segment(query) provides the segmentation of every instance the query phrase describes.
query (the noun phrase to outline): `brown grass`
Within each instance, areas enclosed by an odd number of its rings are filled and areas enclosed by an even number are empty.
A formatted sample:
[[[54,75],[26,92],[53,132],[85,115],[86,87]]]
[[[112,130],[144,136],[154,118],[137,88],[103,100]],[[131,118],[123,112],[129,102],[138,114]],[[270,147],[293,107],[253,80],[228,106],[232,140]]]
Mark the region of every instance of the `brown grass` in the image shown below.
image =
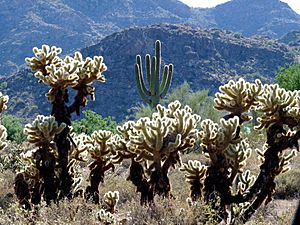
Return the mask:
[[[155,205],[149,206],[140,206],[139,201],[139,195],[136,191],[136,187],[126,180],[129,163],[126,161],[121,165],[117,166],[115,172],[110,172],[106,174],[105,181],[100,187],[100,194],[102,197],[106,191],[119,191],[120,198],[115,216],[118,224],[138,225],[143,224],[163,225],[207,224],[216,224],[215,218],[217,217],[216,213],[208,206],[200,202],[194,205],[190,206],[186,203],[186,199],[189,195],[189,185],[185,182],[184,173],[179,172],[178,168],[170,170],[170,179],[172,187],[172,193],[175,198],[169,199],[155,198]],[[49,206],[40,205],[30,212],[23,210],[18,206],[15,196],[13,194],[13,180],[16,172],[9,170],[5,170],[0,173],[0,225],[46,224],[73,225],[102,224],[97,218],[97,212],[101,209],[101,205],[96,205],[79,198],[74,199],[71,201],[65,200]],[[292,161],[292,170],[280,176],[276,179],[278,191],[275,197],[281,199],[276,199],[266,206],[261,207],[249,222],[246,223],[249,225],[283,225],[290,224],[297,205],[296,199],[299,195],[300,175],[300,159],[299,157]],[[208,164],[207,159],[202,155],[198,153],[182,154],[182,161],[186,162],[191,159],[196,159]],[[258,173],[260,163],[257,159],[254,153],[248,161],[247,168],[251,169],[254,173]],[[261,147],[262,143],[262,137],[258,138],[254,136],[248,138],[252,147]]]

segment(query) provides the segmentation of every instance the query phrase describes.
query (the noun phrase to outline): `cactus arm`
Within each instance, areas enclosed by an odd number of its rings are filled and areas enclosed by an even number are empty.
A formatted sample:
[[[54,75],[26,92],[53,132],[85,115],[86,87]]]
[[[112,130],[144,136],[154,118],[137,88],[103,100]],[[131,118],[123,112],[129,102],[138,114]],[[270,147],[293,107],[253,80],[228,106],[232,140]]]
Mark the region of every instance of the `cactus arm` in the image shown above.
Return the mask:
[[[161,58],[161,43],[158,39],[155,44],[156,63],[155,74],[152,75],[155,75],[154,94],[153,103],[154,103],[153,107],[154,107],[159,103],[160,99],[159,89],[160,87],[160,76]]]
[[[148,84],[150,84],[151,76],[151,57],[148,53],[145,58],[146,64],[146,76]]]
[[[139,93],[143,101],[144,101],[148,104],[150,104],[150,99],[147,98],[147,94],[148,92],[145,86],[144,80],[142,75],[141,72],[141,68],[139,64],[137,63],[135,66],[135,68],[136,80]]]
[[[164,89],[167,82],[169,71],[169,66],[167,65],[165,65],[162,78],[162,83],[160,85],[159,92],[162,93]]]
[[[151,71],[150,82],[149,86],[150,94],[151,97],[154,96],[155,92],[155,82],[156,80],[154,75],[156,71],[156,60],[157,60],[155,56],[152,57],[151,66]]]
[[[168,70],[165,68],[167,67],[165,67],[163,79],[163,82],[160,87],[160,98],[166,97],[165,96],[167,93],[170,87],[171,82],[173,74],[173,66],[174,68],[173,64],[171,64],[168,66]],[[164,84],[164,80],[166,80],[165,82]],[[166,72],[166,76],[165,74]]]

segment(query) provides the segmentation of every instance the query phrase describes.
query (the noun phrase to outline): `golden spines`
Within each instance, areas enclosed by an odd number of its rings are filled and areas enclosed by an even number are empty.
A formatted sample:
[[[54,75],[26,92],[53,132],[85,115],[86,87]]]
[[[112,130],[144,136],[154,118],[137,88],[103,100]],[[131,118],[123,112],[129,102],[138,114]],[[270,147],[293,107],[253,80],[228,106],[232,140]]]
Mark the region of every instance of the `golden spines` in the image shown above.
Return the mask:
[[[227,147],[225,151],[225,155],[227,160],[229,164],[235,171],[242,172],[243,168],[246,164],[246,160],[251,156],[252,149],[250,147],[249,149],[249,144],[244,140],[242,140],[242,141],[236,144],[232,144]]]
[[[94,131],[91,136],[89,137],[85,143],[85,144],[89,145],[88,150],[88,151],[93,159],[97,160],[98,159],[105,160],[103,161],[111,160],[107,158],[109,158],[111,153],[112,153],[111,147],[110,140],[112,136],[112,132],[104,130],[100,130],[98,131]]]
[[[220,121],[220,125],[210,120],[206,120],[202,121],[200,125],[201,127],[201,131],[199,132],[199,136],[201,141],[201,145],[204,149],[208,149],[218,151],[223,151],[231,144],[237,143],[241,140],[235,139],[235,137],[236,131],[239,124],[239,118],[236,116],[227,120],[226,120],[222,118]]]
[[[101,222],[101,224],[107,225],[111,225],[116,224],[115,222],[115,218],[113,214],[103,209],[100,209],[97,213],[97,217],[100,222]]]
[[[9,100],[9,97],[7,95],[3,95],[0,91],[0,113],[4,112],[3,111],[7,109],[7,104]]]
[[[42,45],[42,48],[40,49],[36,47],[33,48],[33,52],[35,56],[30,58],[29,57],[25,58],[26,64],[30,67],[33,72],[40,71],[45,75],[45,67],[52,64],[58,67],[62,64],[62,60],[59,56],[63,49],[52,46],[51,48],[47,45]]]
[[[31,143],[38,145],[46,142],[49,143],[54,139],[55,135],[63,131],[63,130],[66,126],[67,125],[63,123],[58,126],[58,125],[53,116],[48,116],[38,115],[34,121],[30,124],[25,125],[24,132],[27,136],[27,140]]]
[[[285,117],[291,117],[300,122],[299,106],[300,92],[298,91],[286,91],[285,89],[281,88],[276,84],[270,85],[264,85],[264,91],[262,95],[257,98],[257,105],[256,110],[263,113],[258,119],[258,124],[255,129],[269,128],[273,124],[280,121],[284,120]]]
[[[238,183],[238,190],[239,192],[244,194],[244,193],[248,191],[249,189],[254,183],[256,179],[255,175],[249,175],[251,174],[250,170],[246,170],[246,171],[239,175],[240,181]]]
[[[55,92],[58,87],[64,89],[68,87],[71,87],[79,91],[79,90],[86,96],[91,95],[91,100],[95,100],[95,89],[92,85],[92,82],[95,81],[105,82],[105,78],[102,73],[107,70],[106,66],[103,62],[103,56],[96,56],[92,59],[93,58],[88,57],[84,60],[80,52],[75,52],[74,57],[66,56],[63,60],[59,56],[61,49],[54,46],[50,48],[49,46],[43,45],[41,49],[34,47],[33,50],[35,56],[31,58],[26,58],[27,65],[35,72],[35,76],[42,82],[50,86],[51,88],[46,96],[47,96],[50,102],[54,101]]]
[[[119,200],[119,192],[117,191],[108,191],[108,192],[104,194],[104,196],[102,200],[108,207],[108,211],[112,213],[114,213],[116,211],[116,207]]]
[[[6,128],[2,125],[0,125],[0,151],[4,149],[7,145],[6,141],[7,137],[7,132]]]
[[[207,167],[207,166],[201,164],[201,162],[196,160],[190,160],[186,163],[184,163],[183,162],[182,167],[178,168],[181,170],[179,171],[184,171],[188,173],[185,176],[188,183],[192,184],[196,181],[202,183],[202,185],[206,177]]]
[[[110,143],[113,154],[112,161],[114,163],[121,163],[124,158],[130,158],[134,156],[134,151],[131,151],[128,144],[127,144],[130,140],[130,136],[135,132],[134,129],[134,123],[133,121],[129,121],[120,126],[117,126],[117,130],[119,134],[116,134],[111,138]]]
[[[256,80],[255,83],[250,83],[245,81],[245,80],[241,78],[236,82],[232,80],[228,82],[228,83],[224,85],[219,87],[219,92],[215,96],[215,108],[219,110],[225,110],[232,113],[240,113],[247,112],[251,107],[255,103],[256,97],[262,93],[262,85],[260,80]]]

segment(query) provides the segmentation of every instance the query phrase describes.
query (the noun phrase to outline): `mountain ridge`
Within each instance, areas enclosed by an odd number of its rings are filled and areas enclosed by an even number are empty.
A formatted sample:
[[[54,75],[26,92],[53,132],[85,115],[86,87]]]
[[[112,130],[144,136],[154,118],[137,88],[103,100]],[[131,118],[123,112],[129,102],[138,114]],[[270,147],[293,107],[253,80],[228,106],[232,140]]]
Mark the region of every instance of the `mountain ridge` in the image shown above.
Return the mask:
[[[0,74],[5,75],[17,70],[20,65],[24,63],[24,59],[31,51],[32,47],[44,44],[54,45],[62,47],[65,53],[69,53],[84,47],[95,44],[106,36],[132,26],[143,26],[152,24],[167,23],[190,23],[195,28],[220,28],[240,32],[244,35],[266,35],[274,38],[278,38],[284,34],[293,30],[300,30],[300,16],[291,10],[286,3],[283,3],[278,0],[271,0],[266,4],[262,4],[263,0],[235,0],[220,5],[212,9],[202,9],[192,8],[177,0],[121,0],[89,0],[85,1],[71,0],[55,0],[51,1],[41,0],[29,0],[25,1],[17,0],[12,0],[9,5],[4,1],[0,1],[0,26],[2,30],[0,34]],[[242,12],[248,7],[240,7],[241,2],[250,6],[259,8],[247,17],[248,11]],[[268,18],[266,22],[259,25],[258,21],[265,15],[267,11]],[[250,30],[248,21],[253,22],[252,26],[260,25]],[[274,9],[269,12],[267,7]],[[257,10],[258,14],[254,14]]]
[[[108,68],[104,74],[108,82],[104,84],[96,84],[96,101],[88,104],[88,108],[104,116],[113,116],[120,122],[129,114],[128,110],[140,102],[134,78],[134,69],[135,57],[138,53],[144,58],[146,53],[154,54],[154,43],[158,38],[162,43],[162,56],[163,64],[174,63],[174,74],[171,88],[175,88],[187,80],[193,90],[209,89],[211,94],[215,93],[220,85],[225,83],[232,79],[243,77],[249,81],[259,78],[266,82],[272,82],[277,67],[290,65],[295,62],[295,56],[288,46],[275,40],[264,38],[248,38],[236,33],[214,29],[207,30],[199,29],[194,29],[190,26],[182,25],[161,24],[143,27],[129,28],[106,37],[97,44],[88,47],[81,50],[84,57],[98,55],[102,55]],[[37,114],[49,114],[51,105],[47,101],[45,95],[47,88],[42,84],[38,84],[32,73],[27,70],[23,70],[10,76],[0,78],[2,92],[9,95],[11,99],[9,107],[9,112],[17,115],[21,115],[30,118]]]

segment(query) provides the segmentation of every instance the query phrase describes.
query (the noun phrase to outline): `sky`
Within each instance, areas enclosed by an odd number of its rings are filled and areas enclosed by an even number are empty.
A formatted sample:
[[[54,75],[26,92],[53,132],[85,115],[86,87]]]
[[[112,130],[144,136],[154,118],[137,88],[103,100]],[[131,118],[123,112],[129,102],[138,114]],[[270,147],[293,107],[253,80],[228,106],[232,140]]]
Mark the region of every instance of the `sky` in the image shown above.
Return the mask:
[[[188,5],[192,7],[199,7],[204,8],[213,7],[219,4],[226,2],[228,2],[228,0],[179,0],[181,1]],[[300,0],[282,0],[280,1],[288,3],[291,8],[300,15]]]

